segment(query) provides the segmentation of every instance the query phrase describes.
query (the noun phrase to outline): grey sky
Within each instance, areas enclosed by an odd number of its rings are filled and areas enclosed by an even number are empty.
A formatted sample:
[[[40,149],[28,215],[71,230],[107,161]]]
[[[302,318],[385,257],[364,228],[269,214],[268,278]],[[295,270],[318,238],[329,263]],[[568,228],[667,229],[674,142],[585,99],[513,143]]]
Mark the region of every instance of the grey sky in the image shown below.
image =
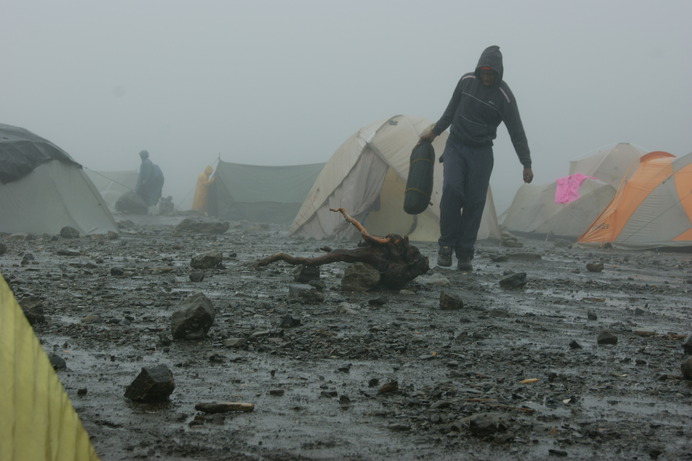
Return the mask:
[[[286,165],[327,161],[340,144],[362,126],[399,113],[439,119],[461,74],[473,69],[483,48],[499,44],[504,55],[505,77],[517,98],[532,152],[536,183],[548,183],[568,173],[569,161],[616,142],[629,142],[650,150],[664,150],[678,156],[692,152],[692,27],[692,3],[687,0],[510,1],[466,2],[455,0],[349,0],[190,1],[168,0],[1,0],[0,31],[1,72],[0,123],[22,126],[54,142],[91,170],[138,169],[139,151],[145,148],[166,173],[165,195],[172,195],[178,208],[188,208],[197,174],[218,159],[249,164]],[[495,148],[495,167],[491,183],[499,213],[507,207],[521,182],[521,167],[502,125]]]

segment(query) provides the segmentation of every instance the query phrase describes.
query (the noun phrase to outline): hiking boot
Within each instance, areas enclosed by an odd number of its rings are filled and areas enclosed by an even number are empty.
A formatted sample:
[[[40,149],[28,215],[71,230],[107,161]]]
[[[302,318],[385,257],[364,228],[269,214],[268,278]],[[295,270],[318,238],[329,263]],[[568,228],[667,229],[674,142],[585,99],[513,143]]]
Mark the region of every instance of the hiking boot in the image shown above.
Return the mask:
[[[473,269],[472,262],[471,264],[472,258],[469,256],[462,256],[458,258],[458,261],[457,266],[458,270],[465,272],[471,272]]]
[[[443,267],[447,267],[451,266],[452,262],[452,248],[448,246],[442,246],[439,248],[437,260],[437,265]]]

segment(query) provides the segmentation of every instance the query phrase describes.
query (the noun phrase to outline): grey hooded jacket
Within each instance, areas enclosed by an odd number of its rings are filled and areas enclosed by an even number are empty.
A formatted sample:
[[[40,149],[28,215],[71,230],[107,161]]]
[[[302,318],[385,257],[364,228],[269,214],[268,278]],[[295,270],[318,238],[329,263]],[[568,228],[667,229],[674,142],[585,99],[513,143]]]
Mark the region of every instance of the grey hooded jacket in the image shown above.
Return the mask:
[[[497,126],[503,121],[507,128],[513,145],[521,163],[526,168],[531,168],[531,159],[529,147],[515,98],[507,83],[502,80],[503,72],[502,55],[498,46],[490,46],[483,51],[474,72],[465,74],[460,78],[445,112],[433,128],[433,132],[438,135],[451,126],[449,135],[461,143],[472,146],[492,146],[497,134]],[[492,87],[484,86],[479,76],[479,67],[490,67],[498,74]]]

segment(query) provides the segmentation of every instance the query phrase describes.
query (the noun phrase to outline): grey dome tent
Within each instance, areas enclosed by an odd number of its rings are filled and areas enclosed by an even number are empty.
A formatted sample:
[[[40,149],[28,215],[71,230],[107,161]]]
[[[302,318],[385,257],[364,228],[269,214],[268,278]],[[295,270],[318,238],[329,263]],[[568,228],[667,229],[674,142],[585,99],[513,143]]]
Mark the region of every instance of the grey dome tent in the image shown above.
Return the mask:
[[[117,225],[105,202],[83,170],[81,165],[62,149],[49,141],[23,128],[0,124],[0,232],[11,233],[58,234],[63,227],[68,226],[74,227],[82,234],[97,234],[117,231]]]

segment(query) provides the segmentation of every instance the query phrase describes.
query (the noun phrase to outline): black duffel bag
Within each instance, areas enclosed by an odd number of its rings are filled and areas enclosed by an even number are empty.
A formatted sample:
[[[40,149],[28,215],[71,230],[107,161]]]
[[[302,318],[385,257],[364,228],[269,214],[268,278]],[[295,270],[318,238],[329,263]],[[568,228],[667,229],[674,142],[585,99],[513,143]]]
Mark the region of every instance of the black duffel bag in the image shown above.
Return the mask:
[[[410,166],[406,185],[404,203],[404,209],[406,213],[414,215],[419,214],[426,210],[430,203],[433,185],[433,178],[435,154],[434,149],[430,141],[422,140],[413,149],[410,158]]]

